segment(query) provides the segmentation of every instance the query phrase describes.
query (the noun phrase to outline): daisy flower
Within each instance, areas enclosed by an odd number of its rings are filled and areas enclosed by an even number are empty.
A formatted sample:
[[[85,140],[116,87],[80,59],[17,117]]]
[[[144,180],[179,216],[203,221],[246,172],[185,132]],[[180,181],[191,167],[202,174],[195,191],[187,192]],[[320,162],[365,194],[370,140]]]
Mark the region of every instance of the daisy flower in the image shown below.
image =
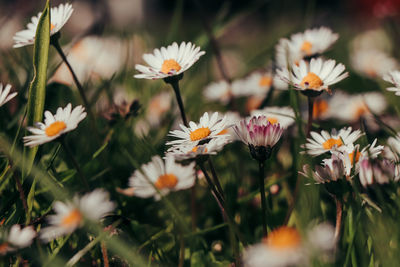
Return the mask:
[[[293,109],[290,107],[267,107],[261,110],[255,110],[251,112],[252,117],[253,116],[262,116],[262,115],[266,116],[269,122],[273,124],[279,123],[282,128],[287,128],[293,124],[295,120],[295,115]]]
[[[381,77],[391,71],[397,68],[398,64],[396,60],[384,52],[379,50],[371,49],[364,49],[362,50],[356,50],[352,52],[350,59],[351,64],[354,69],[359,73],[365,76],[372,78]]]
[[[53,206],[56,213],[57,214],[48,216],[48,221],[50,226],[43,228],[40,232],[40,238],[45,241],[49,241],[61,236],[74,232],[77,228],[82,226],[85,218],[94,221],[98,221],[104,217],[115,209],[115,204],[109,200],[109,193],[101,189],[97,189],[92,192],[86,194],[81,197],[75,196],[72,201],[66,202],[56,201]]]
[[[148,106],[146,113],[146,118],[149,123],[152,127],[156,127],[160,125],[162,119],[167,113],[171,108],[171,103],[172,99],[171,95],[167,92],[162,92],[152,97],[152,98],[149,103]]]
[[[150,162],[141,167],[142,171],[136,170],[129,179],[129,186],[133,188],[134,196],[142,198],[154,197],[157,201],[162,197],[158,194],[158,190],[163,196],[173,191],[175,191],[187,189],[193,186],[195,182],[195,175],[194,162],[186,166],[176,163],[174,157],[168,153],[164,162],[159,156],[154,156]]]
[[[396,168],[396,164],[392,161],[388,159],[372,159],[366,156],[360,159],[360,167],[359,178],[362,185],[366,187],[375,183],[380,184],[386,184],[392,181],[398,181],[400,178],[398,171],[398,168]]]
[[[85,118],[87,114],[82,106],[77,106],[71,111],[72,107],[70,103],[64,108],[59,107],[55,115],[51,114],[51,112],[47,111],[44,112],[45,118],[44,123],[38,122],[35,127],[30,127],[26,128],[34,135],[26,136],[24,138],[24,145],[32,147],[46,143],[51,141],[66,133],[75,129],[81,121]]]
[[[381,93],[375,92],[371,92],[360,94],[354,95],[350,95],[338,90],[330,100],[329,105],[332,111],[331,117],[335,118],[348,123],[358,122],[361,117],[365,118],[369,121],[374,121],[374,117],[373,114],[380,115],[384,112],[387,107],[387,103],[384,97]]]
[[[17,92],[11,93],[10,95],[10,91],[12,86],[9,84],[7,84],[3,89],[3,85],[4,84],[0,83],[0,107],[2,106],[13,98],[17,95]]]
[[[61,29],[67,22],[72,14],[73,9],[71,4],[67,3],[68,4],[62,4],[57,7],[51,8],[50,12],[51,16],[50,33],[51,36],[59,32]],[[31,22],[27,24],[27,29],[18,32],[14,35],[13,40],[14,38],[14,43],[13,48],[17,48],[33,44],[35,40],[36,31],[38,22],[40,17],[42,13],[41,12],[36,16],[32,17]]]
[[[176,130],[170,131],[169,136],[172,136],[178,138],[177,140],[170,141],[165,144],[170,145],[196,145],[201,142],[205,142],[210,139],[219,137],[223,134],[220,133],[228,127],[226,117],[219,119],[218,112],[213,113],[210,118],[208,113],[206,111],[203,116],[200,118],[200,122],[197,124],[192,121],[189,124],[189,128],[181,124],[181,130]]]
[[[386,88],[386,90],[394,92],[396,96],[400,96],[400,71],[396,70],[386,73],[383,77],[383,79],[388,82],[392,83],[395,86]]]
[[[303,56],[300,50],[296,50],[292,44],[288,39],[284,38],[281,38],[275,48],[275,64],[276,64],[278,68],[288,68],[288,66],[292,66],[292,64],[298,64],[303,57]]]
[[[336,60],[329,60],[325,61],[321,58],[313,59],[308,63],[302,59],[297,67],[296,63],[292,65],[292,70],[290,73],[288,69],[282,68],[284,69],[276,70],[281,79],[285,81],[289,84],[293,84],[296,89],[304,91],[312,91],[321,92],[325,90],[329,92],[329,86],[338,82],[349,76],[348,75],[348,72],[343,73],[345,69],[344,65],[340,63],[336,65]]]
[[[352,127],[347,128],[339,129],[338,133],[335,128],[330,133],[323,130],[320,134],[314,131],[310,132],[311,138],[307,138],[308,142],[301,147],[305,148],[306,152],[307,153],[313,156],[317,156],[329,151],[336,150],[344,145],[348,145],[354,143],[357,139],[363,135],[360,130],[352,131]]]
[[[211,84],[207,85],[203,92],[205,98],[211,101],[218,101],[222,103],[223,104],[228,104],[231,99],[233,96],[231,85],[224,80],[223,80],[216,82],[212,82]]]
[[[0,233],[0,255],[4,255],[8,252],[13,251],[18,248],[24,248],[29,246],[32,244],[33,240],[36,236],[36,232],[33,227],[34,226],[28,226],[23,228],[22,229],[20,225],[16,224],[11,227],[11,228],[8,233],[2,232],[4,233]]]
[[[265,161],[270,155],[271,150],[279,140],[284,130],[279,123],[273,124],[270,122],[266,116],[254,116],[249,119],[242,120],[233,127],[240,140],[249,146],[252,157],[256,159],[261,161]]]
[[[195,159],[204,156],[215,155],[224,148],[224,146],[232,140],[226,135],[219,138],[213,139],[206,143],[193,146],[194,145],[181,146],[174,146],[167,150],[167,156],[172,155],[176,160],[181,161],[191,159]]]
[[[395,137],[389,137],[387,142],[392,151],[400,155],[400,133],[397,133]]]
[[[254,72],[244,79],[240,85],[240,88],[237,89],[235,95],[240,96],[260,96],[265,97],[266,95],[270,90],[273,85],[274,81],[274,76],[271,70],[267,71],[261,72]]]
[[[138,64],[136,64],[135,69],[142,73],[134,75],[135,78],[154,79],[161,79],[181,74],[192,66],[205,52],[200,50],[200,48],[190,42],[186,43],[182,42],[179,47],[175,41],[173,44],[168,46],[167,48],[161,46],[161,49],[155,49],[152,54],[143,54],[143,60],[150,66],[146,66]]]
[[[330,101],[328,101],[325,99],[324,99],[319,98],[314,100],[313,111],[313,119],[320,119],[322,120],[330,118],[334,112],[332,112],[333,110],[331,107]]]
[[[341,158],[334,154],[328,159],[324,159],[322,165],[315,165],[315,171],[310,170],[309,165],[305,165],[301,174],[307,178],[311,173],[311,176],[316,182],[318,184],[328,183],[333,181],[337,181],[345,176],[345,169],[344,164]]]

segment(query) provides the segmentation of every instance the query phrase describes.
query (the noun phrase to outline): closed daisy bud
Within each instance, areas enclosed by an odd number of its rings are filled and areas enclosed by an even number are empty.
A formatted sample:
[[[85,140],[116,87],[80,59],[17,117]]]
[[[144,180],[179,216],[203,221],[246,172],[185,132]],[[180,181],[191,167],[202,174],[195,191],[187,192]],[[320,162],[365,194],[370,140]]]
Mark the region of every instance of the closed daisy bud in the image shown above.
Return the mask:
[[[0,83],[0,107],[2,106],[13,98],[17,95],[17,92],[11,93],[10,94],[11,86],[12,85],[7,84],[3,89],[3,85],[4,84]]]
[[[23,138],[25,146],[29,146],[32,147],[46,143],[58,138],[59,137],[64,134],[75,129],[81,121],[85,118],[87,114],[82,106],[78,106],[71,110],[72,108],[71,104],[68,104],[64,109],[59,107],[55,115],[51,114],[49,111],[45,111],[44,115],[45,117],[44,123],[40,122],[36,123],[35,127],[30,127],[26,128],[34,135],[26,136]]]
[[[175,41],[173,44],[168,46],[167,48],[163,47],[154,50],[153,54],[143,54],[143,60],[150,66],[146,66],[138,64],[134,67],[142,74],[136,74],[134,77],[136,78],[153,79],[162,79],[181,74],[192,66],[205,52],[200,50],[200,48],[190,42],[186,43],[182,42],[179,47]]]
[[[59,6],[51,8],[50,12],[51,14],[50,35],[53,35],[59,32],[61,29],[67,22],[72,14],[73,9],[71,4],[67,3],[68,4],[60,4]],[[14,48],[17,48],[33,44],[35,40],[36,31],[38,22],[40,17],[42,13],[41,12],[36,16],[32,17],[31,22],[27,24],[27,29],[17,32],[13,38],[14,40]]]

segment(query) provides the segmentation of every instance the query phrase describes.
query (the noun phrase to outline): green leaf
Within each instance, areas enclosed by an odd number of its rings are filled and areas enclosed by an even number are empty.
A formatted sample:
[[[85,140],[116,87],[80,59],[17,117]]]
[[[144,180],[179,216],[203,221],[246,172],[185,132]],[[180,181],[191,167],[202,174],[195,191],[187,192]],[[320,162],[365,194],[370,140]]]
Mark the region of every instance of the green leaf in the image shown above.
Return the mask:
[[[33,65],[33,78],[30,84],[29,89],[27,112],[27,125],[32,126],[37,122],[42,121],[45,101],[45,92],[47,80],[47,74],[48,58],[50,42],[50,17],[49,0],[47,0],[46,5],[41,16],[39,18],[34,46]],[[22,175],[26,177],[29,173],[35,158],[38,148],[37,146],[33,148],[26,148],[24,151],[24,156],[27,172]]]

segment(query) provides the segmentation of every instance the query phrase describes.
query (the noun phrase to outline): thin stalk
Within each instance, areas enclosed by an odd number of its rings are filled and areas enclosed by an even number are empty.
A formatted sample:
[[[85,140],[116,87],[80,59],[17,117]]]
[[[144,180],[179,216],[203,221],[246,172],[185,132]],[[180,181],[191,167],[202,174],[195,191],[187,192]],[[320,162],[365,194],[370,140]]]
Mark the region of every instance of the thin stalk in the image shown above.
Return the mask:
[[[23,207],[25,211],[27,220],[26,222],[27,226],[29,223],[28,219],[30,218],[29,213],[29,211],[26,198],[24,192],[23,188],[18,176],[17,172],[13,172],[15,173],[11,176],[13,176],[16,182],[17,188],[18,192],[19,190],[19,195],[23,205]]]
[[[191,195],[190,199],[191,203],[191,213],[192,229],[194,232],[197,226],[197,209],[195,195],[196,197],[196,190],[197,178],[197,174],[196,177],[194,185],[191,189]]]
[[[266,236],[267,236],[267,232],[266,213],[266,205],[265,188],[264,177],[265,179],[264,170],[264,161],[260,160],[259,161],[259,183],[261,199],[262,216],[263,231],[263,235]]]
[[[343,205],[340,199],[338,199],[335,195],[334,198],[336,206],[336,217],[335,234],[335,240],[338,241],[340,237],[341,225],[342,221]]]
[[[180,111],[183,122],[186,127],[188,127],[188,124],[185,112],[183,103],[180,92],[179,81],[178,82],[177,80],[170,83],[173,88],[173,89],[175,93],[178,104]]]
[[[82,183],[85,187],[87,189],[89,189],[89,185],[78,163],[73,155],[71,151],[65,142],[65,141],[64,137],[60,137],[59,140],[65,152],[70,159],[76,170],[78,175],[79,176]]]
[[[218,177],[213,164],[210,157],[208,158],[208,162],[211,172],[214,184],[215,184],[217,189],[218,189],[219,193],[224,201],[225,199],[225,198],[223,190],[218,178]]]
[[[51,38],[51,43],[54,47],[66,65],[70,72],[73,78],[75,84],[78,89],[79,93],[81,97],[86,110],[88,113],[92,128],[94,129],[97,136],[97,134],[95,120],[95,118],[91,110],[91,108],[88,100],[85,94],[85,92],[74,71],[62,49],[58,41],[58,38]]]
[[[104,267],[109,267],[109,263],[107,250],[106,245],[104,241],[101,241],[101,248],[103,259],[103,263]]]
[[[306,136],[308,137],[312,128],[313,117],[314,101],[314,97],[312,97],[308,96],[308,118],[307,129]]]
[[[185,249],[184,238],[182,233],[179,234],[180,244],[179,263],[178,267],[183,267],[184,265],[184,259]]]

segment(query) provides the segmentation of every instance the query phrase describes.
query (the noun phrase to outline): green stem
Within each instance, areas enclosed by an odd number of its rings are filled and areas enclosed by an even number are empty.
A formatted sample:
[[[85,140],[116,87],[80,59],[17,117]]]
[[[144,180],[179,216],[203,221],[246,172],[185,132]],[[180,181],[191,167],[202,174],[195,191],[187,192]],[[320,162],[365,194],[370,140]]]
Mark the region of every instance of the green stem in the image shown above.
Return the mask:
[[[264,177],[265,179],[264,168],[264,161],[260,160],[259,163],[259,186],[261,198],[261,202],[262,214],[261,218],[262,218],[263,231],[263,235],[266,236],[267,236],[267,232],[266,213],[266,205],[265,188]]]
[[[224,194],[223,189],[220,183],[216,172],[213,164],[210,157],[208,158],[208,162],[211,172],[214,184],[215,184],[217,189],[218,189],[219,193],[224,201],[225,199],[225,198]]]
[[[308,137],[312,128],[313,117],[314,101],[314,97],[308,96],[308,118],[307,129],[306,136]]]
[[[188,122],[186,116],[182,99],[180,92],[179,82],[177,79],[171,82],[170,81],[171,86],[172,86],[175,93],[179,108],[183,122],[186,127],[188,127]]]

